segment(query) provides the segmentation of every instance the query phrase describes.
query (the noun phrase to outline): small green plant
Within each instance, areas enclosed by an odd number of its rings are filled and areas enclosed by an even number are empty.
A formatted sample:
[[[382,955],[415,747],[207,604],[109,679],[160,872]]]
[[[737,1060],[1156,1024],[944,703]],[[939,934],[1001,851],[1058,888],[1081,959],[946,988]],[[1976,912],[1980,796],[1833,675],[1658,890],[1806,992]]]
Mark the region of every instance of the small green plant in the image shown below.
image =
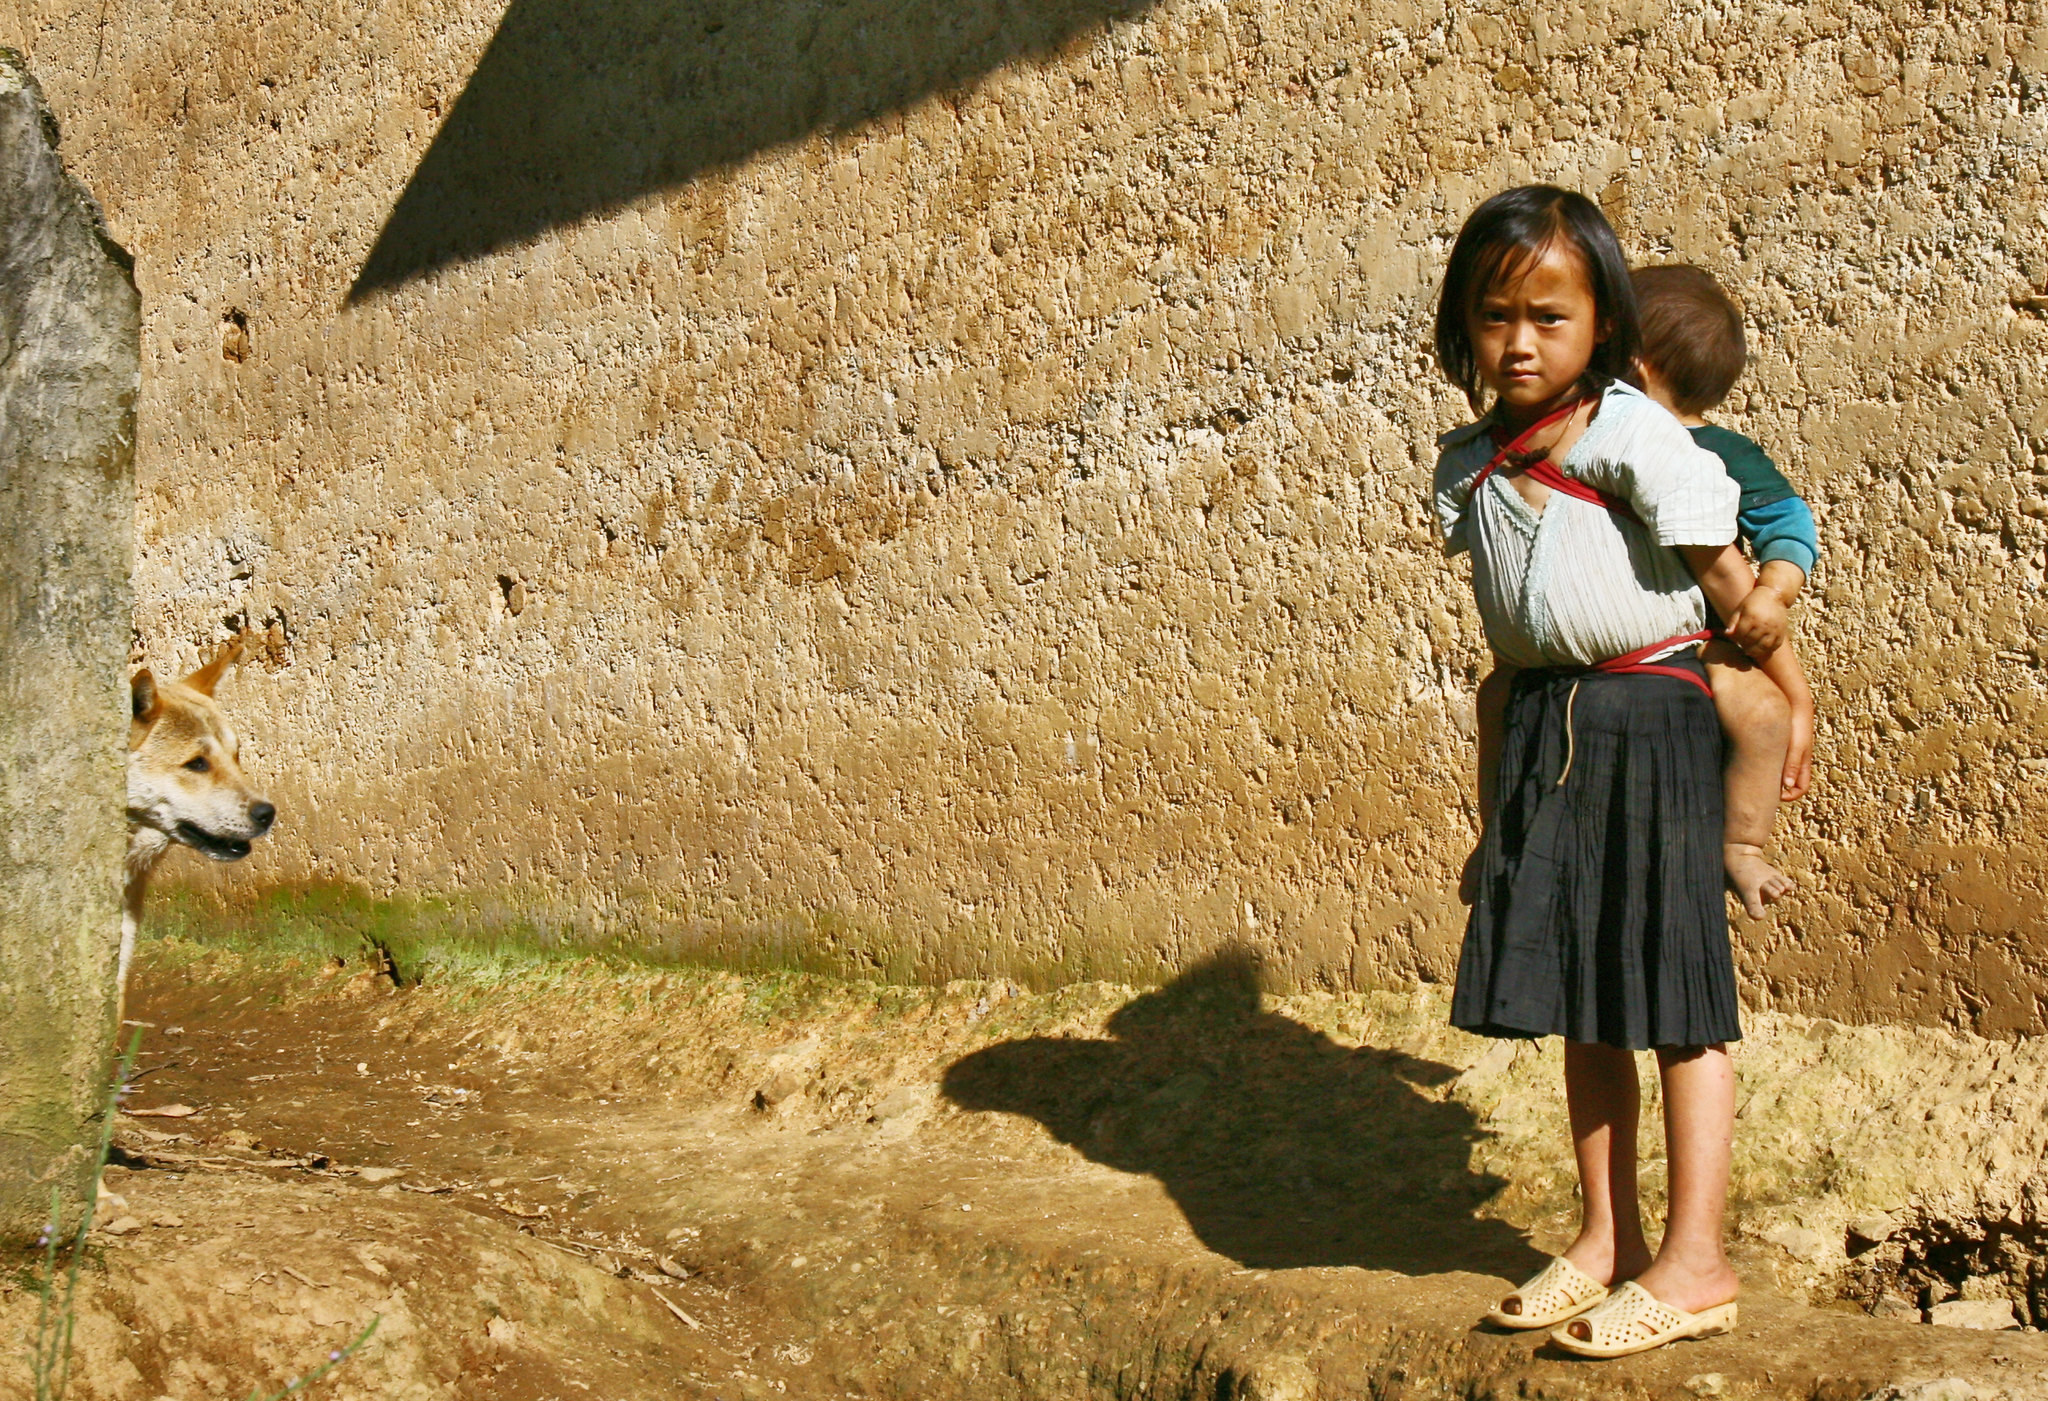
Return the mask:
[[[132,1070],[142,1035],[137,1029],[119,1063],[103,1111],[100,1133],[84,1209],[68,1242],[69,1255],[60,1292],[58,1284],[58,1260],[63,1232],[62,1188],[52,1187],[50,1214],[38,1242],[42,1255],[40,1275],[33,1285],[40,1299],[31,1363],[35,1401],[63,1401],[70,1381],[77,1289],[104,1171],[109,1158],[117,1111],[130,1090]],[[331,1351],[325,1361],[303,1376],[289,1379],[283,1389],[264,1396],[259,1389],[251,1393],[250,1401],[280,1401],[311,1386],[353,1356],[373,1335],[382,1316],[373,1316],[363,1330],[342,1347]]]
[[[252,1390],[250,1401],[280,1401],[309,1387],[345,1362],[367,1342],[382,1319],[379,1315],[372,1317],[368,1324],[347,1345],[329,1352],[327,1359],[310,1372],[300,1377],[290,1378],[281,1390],[264,1395]]]

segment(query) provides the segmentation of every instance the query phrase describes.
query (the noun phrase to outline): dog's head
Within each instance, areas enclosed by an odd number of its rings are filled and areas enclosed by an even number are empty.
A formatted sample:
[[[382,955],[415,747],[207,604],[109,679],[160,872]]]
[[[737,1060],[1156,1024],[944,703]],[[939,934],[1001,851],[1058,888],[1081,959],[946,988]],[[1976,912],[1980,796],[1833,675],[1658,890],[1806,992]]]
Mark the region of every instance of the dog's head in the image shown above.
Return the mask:
[[[275,818],[275,807],[255,792],[238,766],[239,742],[211,695],[223,674],[242,654],[240,638],[225,645],[207,664],[179,682],[158,682],[146,668],[131,678],[132,717],[127,775],[127,815],[132,824],[153,829],[218,861],[236,861],[249,854],[251,843],[267,833]]]

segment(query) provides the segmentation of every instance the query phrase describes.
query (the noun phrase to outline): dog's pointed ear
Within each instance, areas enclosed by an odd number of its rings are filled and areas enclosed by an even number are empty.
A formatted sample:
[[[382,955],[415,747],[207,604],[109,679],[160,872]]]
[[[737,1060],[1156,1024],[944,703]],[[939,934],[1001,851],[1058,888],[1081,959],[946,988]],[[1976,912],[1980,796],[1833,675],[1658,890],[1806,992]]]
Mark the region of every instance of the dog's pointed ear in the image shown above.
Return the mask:
[[[161,709],[161,702],[152,673],[145,668],[134,673],[131,679],[131,712],[133,721],[146,724],[154,720]]]
[[[244,651],[245,641],[243,635],[238,635],[223,646],[205,665],[185,678],[181,684],[210,697],[218,683],[229,667],[239,660]]]

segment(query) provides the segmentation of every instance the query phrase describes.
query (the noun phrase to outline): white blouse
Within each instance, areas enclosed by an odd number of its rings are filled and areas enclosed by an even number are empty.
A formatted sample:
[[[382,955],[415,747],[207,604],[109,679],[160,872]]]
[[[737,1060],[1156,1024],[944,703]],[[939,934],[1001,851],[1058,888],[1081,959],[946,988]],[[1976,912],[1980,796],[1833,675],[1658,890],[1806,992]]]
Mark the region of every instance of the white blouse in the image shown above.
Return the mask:
[[[1442,436],[1433,492],[1448,555],[1472,552],[1474,588],[1488,642],[1501,660],[1523,667],[1588,666],[1704,628],[1709,615],[1706,600],[1680,554],[1670,546],[1722,546],[1734,540],[1740,491],[1716,454],[1699,447],[1671,413],[1630,385],[1618,383],[1607,389],[1591,423],[1559,464],[1567,475],[1630,503],[1642,523],[1555,490],[1539,512],[1497,471],[1474,496],[1472,482],[1495,453],[1486,418]]]

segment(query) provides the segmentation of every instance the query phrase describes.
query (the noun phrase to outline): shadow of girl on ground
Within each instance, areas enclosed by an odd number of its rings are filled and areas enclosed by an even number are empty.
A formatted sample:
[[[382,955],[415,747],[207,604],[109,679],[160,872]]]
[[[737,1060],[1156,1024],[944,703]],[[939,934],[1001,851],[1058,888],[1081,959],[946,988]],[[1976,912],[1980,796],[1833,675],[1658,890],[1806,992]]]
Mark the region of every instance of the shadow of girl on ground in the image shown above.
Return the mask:
[[[1474,1215],[1505,1183],[1471,1167],[1472,1147],[1486,1135],[1466,1106],[1428,1094],[1456,1075],[1455,1069],[1392,1049],[1348,1046],[1261,1006],[1256,956],[1235,947],[1211,956],[1118,1010],[1107,1023],[1114,1040],[1037,1037],[998,1044],[965,1057],[948,1068],[942,1092],[961,1108],[1029,1116],[1097,1163],[1159,1178],[1205,1246],[1251,1268],[1354,1266],[1418,1275],[1463,1270],[1518,1277],[1543,1259],[1516,1228]]]

